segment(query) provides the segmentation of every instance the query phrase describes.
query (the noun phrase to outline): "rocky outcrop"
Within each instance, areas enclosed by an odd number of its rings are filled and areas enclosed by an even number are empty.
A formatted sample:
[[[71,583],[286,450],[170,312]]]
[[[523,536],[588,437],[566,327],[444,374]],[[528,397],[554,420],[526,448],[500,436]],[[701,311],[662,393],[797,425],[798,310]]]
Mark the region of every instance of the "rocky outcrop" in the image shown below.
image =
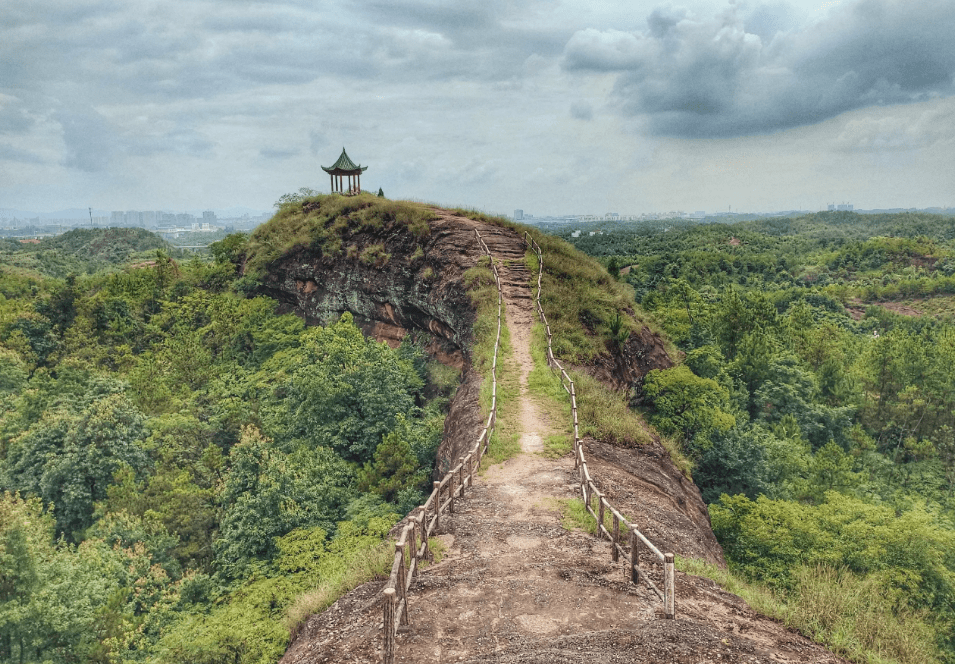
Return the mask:
[[[367,334],[396,347],[407,334],[418,331],[427,334],[430,352],[443,362],[463,369],[467,364],[475,312],[462,280],[463,273],[476,264],[481,253],[473,232],[475,222],[465,219],[438,218],[432,222],[429,233],[418,238],[404,227],[346,233],[340,252],[328,256],[316,247],[298,248],[286,254],[272,264],[256,293],[268,295],[280,301],[285,311],[295,312],[311,324],[326,324],[335,320],[345,311],[351,312],[356,322]]]
[[[674,363],[667,352],[662,338],[644,325],[639,332],[632,332],[624,343],[615,346],[610,353],[597,356],[589,364],[577,367],[616,390],[621,391],[633,389],[638,400],[641,393],[643,379],[648,372],[655,369],[664,369],[673,367]]]
[[[706,505],[697,486],[673,465],[665,448],[657,441],[633,448],[621,448],[586,437],[583,441],[588,462],[593,477],[601,492],[624,514],[635,515],[638,528],[662,550],[673,552],[682,557],[700,559],[721,567],[726,565],[722,549],[713,533]]]
[[[396,348],[409,333],[423,338],[430,356],[462,371],[462,382],[451,405],[435,467],[435,479],[440,478],[473,443],[482,419],[478,401],[482,377],[471,369],[470,352],[476,313],[464,281],[464,272],[476,265],[483,254],[474,234],[475,228],[494,245],[494,252],[512,257],[523,255],[524,247],[518,232],[436,208],[428,232],[415,235],[406,226],[396,225],[344,232],[340,250],[330,256],[317,247],[298,247],[273,262],[255,293],[269,296],[281,302],[280,311],[296,313],[310,324],[327,324],[338,319],[345,310],[352,314],[357,325],[367,334]],[[599,356],[583,369],[617,390],[638,386],[648,370],[673,366],[660,337],[645,327],[611,352]]]

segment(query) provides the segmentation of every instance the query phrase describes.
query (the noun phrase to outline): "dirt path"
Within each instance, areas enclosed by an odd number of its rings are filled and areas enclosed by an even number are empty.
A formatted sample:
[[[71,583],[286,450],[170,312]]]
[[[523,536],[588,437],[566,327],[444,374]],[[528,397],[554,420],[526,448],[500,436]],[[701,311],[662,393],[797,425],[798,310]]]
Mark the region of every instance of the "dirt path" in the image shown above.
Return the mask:
[[[410,626],[400,629],[397,638],[398,661],[422,663],[466,662],[529,663],[639,662],[653,664],[681,662],[842,662],[822,648],[753,613],[739,598],[724,592],[708,580],[676,574],[677,620],[663,620],[661,603],[648,589],[627,583],[623,567],[610,562],[610,543],[562,526],[558,501],[578,497],[572,456],[552,461],[538,454],[551,427],[526,385],[533,364],[530,352],[531,327],[535,320],[522,246],[510,232],[494,227],[480,229],[495,259],[503,262],[502,277],[508,327],[520,378],[520,455],[488,469],[456,505],[454,515],[442,515],[442,539],[448,549],[443,560],[420,573],[411,587]],[[313,617],[283,659],[284,664],[311,662],[380,662],[381,582],[371,582],[346,595],[324,613]]]
[[[510,338],[520,378],[520,454],[504,463],[490,467],[447,522],[448,534],[442,536],[449,547],[445,560],[424,573],[416,584],[411,613],[412,630],[398,637],[398,652],[410,662],[452,662],[546,636],[570,635],[623,626],[654,617],[654,608],[645,593],[624,583],[623,573],[597,561],[610,561],[610,545],[578,532],[569,532],[561,526],[557,501],[575,496],[572,459],[548,460],[539,454],[551,429],[526,384],[533,365],[530,350],[531,327],[535,319],[523,251],[515,250],[512,237],[487,233],[484,238],[500,267]],[[575,579],[586,580],[584,592]]]

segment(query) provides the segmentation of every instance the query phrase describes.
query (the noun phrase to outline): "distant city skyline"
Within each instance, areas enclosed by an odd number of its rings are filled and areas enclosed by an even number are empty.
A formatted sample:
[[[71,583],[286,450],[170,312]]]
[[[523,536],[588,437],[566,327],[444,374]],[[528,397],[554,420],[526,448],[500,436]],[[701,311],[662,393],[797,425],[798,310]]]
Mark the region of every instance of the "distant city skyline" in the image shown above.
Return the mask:
[[[491,0],[485,3],[454,3],[436,0],[356,0],[346,3],[215,3],[168,0],[160,11],[116,0],[48,0],[0,5],[0,208],[49,212],[67,208],[200,210],[240,207],[267,211],[281,195],[305,187],[328,192],[327,167],[347,148],[350,158],[366,167],[361,184],[388,196],[511,214],[517,208],[548,215],[570,210],[803,210],[847,199],[864,208],[921,208],[955,205],[955,4],[949,0],[765,0],[682,0],[679,7],[658,1]]]

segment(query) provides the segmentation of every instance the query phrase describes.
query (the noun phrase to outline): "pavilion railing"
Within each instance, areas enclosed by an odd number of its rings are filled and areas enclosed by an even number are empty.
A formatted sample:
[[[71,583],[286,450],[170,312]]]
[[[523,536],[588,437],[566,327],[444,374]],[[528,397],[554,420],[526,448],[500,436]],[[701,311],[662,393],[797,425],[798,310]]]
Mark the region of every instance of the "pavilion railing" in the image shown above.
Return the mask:
[[[674,578],[674,554],[662,553],[636,528],[635,524],[620,513],[599,490],[590,475],[579,432],[578,413],[575,382],[554,355],[552,348],[552,333],[541,303],[543,267],[542,251],[536,241],[525,231],[523,238],[526,245],[534,250],[538,259],[539,269],[537,277],[536,309],[546,334],[547,344],[546,354],[549,367],[559,376],[563,389],[568,393],[571,403],[573,422],[575,468],[578,472],[578,480],[584,504],[588,512],[596,519],[599,536],[608,538],[611,543],[611,560],[617,563],[621,558],[627,563],[627,578],[636,585],[642,580],[663,601],[664,617],[671,619],[675,617]],[[652,553],[652,559],[658,561],[663,567],[663,592],[659,589],[639,566],[639,547],[641,543]],[[612,524],[607,528],[606,517],[609,512]],[[623,531],[629,531],[629,541],[623,535]]]
[[[419,570],[421,561],[429,557],[428,539],[440,526],[442,513],[454,514],[455,499],[463,497],[466,488],[471,487],[482,458],[487,449],[496,424],[497,412],[497,366],[502,324],[503,302],[500,276],[487,245],[476,228],[476,237],[483,251],[489,258],[498,292],[497,332],[492,362],[491,403],[490,414],[475,442],[459,464],[445,474],[441,481],[433,483],[433,490],[426,502],[414,510],[414,515],[400,533],[395,544],[395,556],[390,576],[383,589],[383,632],[382,651],[384,664],[394,664],[396,651],[396,635],[400,627],[409,625],[409,592],[415,573]]]

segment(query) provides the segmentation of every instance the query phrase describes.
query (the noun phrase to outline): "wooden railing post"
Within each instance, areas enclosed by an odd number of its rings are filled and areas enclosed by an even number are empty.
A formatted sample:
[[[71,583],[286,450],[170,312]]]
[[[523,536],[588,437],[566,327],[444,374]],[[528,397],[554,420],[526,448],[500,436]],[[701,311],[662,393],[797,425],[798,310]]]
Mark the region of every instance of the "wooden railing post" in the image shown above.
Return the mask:
[[[382,647],[384,664],[394,664],[395,660],[395,588],[386,588],[383,592],[384,596],[383,607],[384,611],[383,628],[383,643]]]
[[[605,508],[603,495],[600,491],[596,492],[598,503],[598,537],[603,538],[603,533],[602,529],[604,525]]]
[[[404,610],[397,616],[399,625],[404,625],[408,624],[408,603],[406,593],[407,566],[405,552],[406,544],[403,542],[395,544],[396,551],[400,556],[400,563],[398,569],[398,576],[397,580],[398,588],[398,593],[396,598],[399,602],[404,601]]]
[[[426,559],[430,557],[427,527],[427,512],[423,506],[420,513],[417,517],[417,521],[421,528],[421,538],[423,547],[422,552],[422,558]]]
[[[440,525],[441,501],[441,491],[440,489],[441,483],[436,481],[433,482],[435,498],[435,530],[439,529]]]
[[[664,567],[664,610],[665,618],[670,619],[675,619],[675,589],[674,554],[670,553],[666,553],[664,557],[665,558]]]
[[[632,529],[631,532],[630,575],[630,581],[635,584],[639,584],[640,576],[640,571],[638,565],[639,554],[638,549],[638,539],[636,534]]]
[[[619,556],[617,545],[619,538],[620,525],[619,518],[615,512],[613,512],[612,517],[613,526],[612,541],[612,562],[618,562]]]
[[[448,481],[448,485],[449,505],[448,510],[449,514],[454,514],[454,510],[455,494],[456,491],[455,486],[455,473],[451,472],[447,477]]]
[[[409,531],[410,535],[409,550],[410,554],[409,565],[414,561],[416,561],[418,556],[417,523],[417,518],[413,517],[410,520],[410,526]]]

